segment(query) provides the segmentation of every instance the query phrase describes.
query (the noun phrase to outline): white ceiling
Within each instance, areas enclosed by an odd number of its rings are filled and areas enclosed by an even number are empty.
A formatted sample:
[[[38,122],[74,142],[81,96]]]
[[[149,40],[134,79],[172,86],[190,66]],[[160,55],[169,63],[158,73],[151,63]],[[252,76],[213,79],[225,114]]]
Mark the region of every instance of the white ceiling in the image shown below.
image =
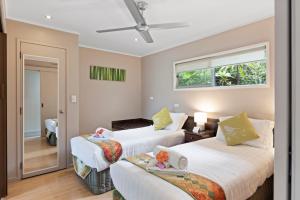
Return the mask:
[[[19,0],[7,0],[6,3],[8,18],[59,29],[80,34],[80,45],[95,48],[139,56],[143,56],[202,38],[234,28],[267,18],[274,15],[274,0],[145,0],[149,3],[149,7],[145,14],[148,23],[178,22],[188,22],[191,26],[187,28],[158,31],[151,31],[154,40],[153,44],[145,43],[139,34],[135,30],[110,33],[97,34],[95,31],[99,29],[116,28],[130,26],[134,26],[135,22],[127,9],[123,0]],[[44,15],[52,15],[52,20],[45,20]],[[139,39],[138,42],[134,42],[135,37]]]

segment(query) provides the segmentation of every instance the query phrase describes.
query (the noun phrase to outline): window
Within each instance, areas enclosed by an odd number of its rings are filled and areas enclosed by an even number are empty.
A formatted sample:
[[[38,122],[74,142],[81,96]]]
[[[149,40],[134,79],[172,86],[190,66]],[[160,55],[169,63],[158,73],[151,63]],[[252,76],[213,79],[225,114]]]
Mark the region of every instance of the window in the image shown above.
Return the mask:
[[[177,90],[191,89],[208,88],[224,88],[247,87],[267,87],[269,79],[268,64],[268,44],[260,44],[253,46],[237,49],[199,58],[195,58],[174,63],[174,89]]]

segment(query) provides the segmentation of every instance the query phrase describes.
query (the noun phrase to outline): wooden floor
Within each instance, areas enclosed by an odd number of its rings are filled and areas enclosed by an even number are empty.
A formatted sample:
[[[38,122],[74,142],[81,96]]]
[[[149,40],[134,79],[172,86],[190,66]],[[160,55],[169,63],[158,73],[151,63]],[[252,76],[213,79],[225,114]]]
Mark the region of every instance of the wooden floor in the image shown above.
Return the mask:
[[[47,137],[41,137],[43,138],[26,139],[24,143],[24,172],[26,173],[55,166],[57,165],[57,146],[51,146],[47,143],[46,138]]]
[[[74,200],[112,200],[112,191],[101,195],[94,195],[87,190],[76,175],[73,169],[69,169],[36,177],[23,180],[18,182],[8,184],[8,198],[6,199],[13,200]]]

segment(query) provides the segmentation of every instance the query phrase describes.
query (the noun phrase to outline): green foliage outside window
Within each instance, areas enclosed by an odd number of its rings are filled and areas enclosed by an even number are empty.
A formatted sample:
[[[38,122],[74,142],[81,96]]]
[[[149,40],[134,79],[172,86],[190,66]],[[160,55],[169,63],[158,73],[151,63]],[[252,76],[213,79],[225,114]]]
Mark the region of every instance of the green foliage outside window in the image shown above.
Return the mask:
[[[202,69],[190,71],[181,72],[177,74],[178,84],[179,87],[183,87],[196,86],[202,87],[211,86],[212,82],[213,69],[209,68],[205,68],[207,69]]]
[[[189,71],[185,71],[177,73],[177,88],[190,88],[205,87],[224,86],[247,85],[255,85],[266,84],[267,80],[267,68],[266,61],[265,60],[259,61],[252,62],[233,65],[220,66],[211,68],[205,68]]]

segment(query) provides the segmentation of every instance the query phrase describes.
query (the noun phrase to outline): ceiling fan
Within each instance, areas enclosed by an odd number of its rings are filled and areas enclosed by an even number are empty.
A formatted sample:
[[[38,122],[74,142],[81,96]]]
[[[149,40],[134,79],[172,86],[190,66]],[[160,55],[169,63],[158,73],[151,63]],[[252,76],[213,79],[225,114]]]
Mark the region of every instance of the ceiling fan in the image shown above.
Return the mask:
[[[126,27],[113,29],[101,30],[95,31],[98,33],[102,33],[120,31],[130,30],[134,29],[140,33],[140,34],[147,43],[152,43],[154,42],[150,33],[149,30],[154,29],[170,29],[187,27],[189,25],[186,23],[173,23],[153,24],[147,24],[143,14],[147,7],[148,3],[144,1],[139,1],[135,2],[134,0],[124,0],[125,3],[137,24],[136,26]]]

